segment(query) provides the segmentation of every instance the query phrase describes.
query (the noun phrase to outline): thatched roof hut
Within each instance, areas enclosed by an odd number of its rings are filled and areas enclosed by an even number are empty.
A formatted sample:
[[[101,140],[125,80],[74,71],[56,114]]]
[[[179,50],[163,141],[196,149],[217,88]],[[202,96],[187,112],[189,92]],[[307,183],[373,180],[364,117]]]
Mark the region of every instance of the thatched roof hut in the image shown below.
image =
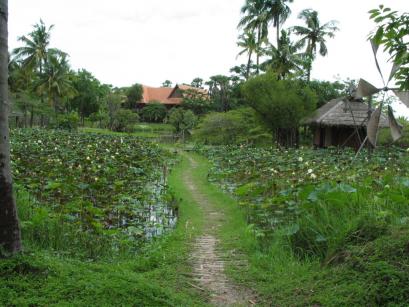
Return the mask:
[[[313,129],[314,135],[314,145],[317,147],[340,146],[348,146],[358,148],[361,144],[366,135],[366,126],[368,119],[368,105],[361,100],[352,100],[344,98],[338,98],[330,101],[315,111],[313,115],[304,120],[304,124],[309,126]],[[380,121],[380,127],[382,128],[389,127],[388,119],[382,115]]]

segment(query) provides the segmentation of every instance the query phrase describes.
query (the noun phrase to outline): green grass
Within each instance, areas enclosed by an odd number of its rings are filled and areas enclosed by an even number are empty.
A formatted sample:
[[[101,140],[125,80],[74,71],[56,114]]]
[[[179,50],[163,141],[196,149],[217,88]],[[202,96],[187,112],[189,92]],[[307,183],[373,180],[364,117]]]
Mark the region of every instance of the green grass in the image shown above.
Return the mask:
[[[142,122],[135,125],[134,128],[137,131],[147,132],[145,131],[154,132],[166,132],[170,133],[174,132],[175,128],[171,125],[170,124],[156,123],[146,123]]]
[[[115,135],[119,136],[124,135],[129,135],[138,137],[149,138],[156,138],[160,136],[158,133],[151,132],[147,132],[139,131],[130,133],[122,132],[115,132],[108,129],[93,128],[85,127],[81,127],[83,128],[79,128],[79,132],[88,133],[106,134],[109,135]]]
[[[174,127],[168,124],[148,123],[139,123],[134,126],[134,132],[130,133],[120,132],[115,132],[108,129],[95,128],[91,127],[80,127],[79,130],[80,132],[89,133],[94,133],[114,135],[130,135],[138,137],[147,138],[158,138],[164,135],[171,135],[174,131]]]
[[[191,286],[192,282],[189,274],[191,269],[188,259],[190,248],[189,242],[199,233],[203,222],[200,210],[193,203],[181,181],[181,172],[189,165],[183,159],[179,166],[174,169],[169,178],[170,189],[177,195],[186,195],[182,200],[179,196],[179,220],[176,228],[172,233],[146,245],[140,253],[131,258],[114,258],[104,261],[88,262],[59,255],[50,250],[28,249],[16,258],[0,260],[0,306],[199,306],[206,305],[206,294]]]

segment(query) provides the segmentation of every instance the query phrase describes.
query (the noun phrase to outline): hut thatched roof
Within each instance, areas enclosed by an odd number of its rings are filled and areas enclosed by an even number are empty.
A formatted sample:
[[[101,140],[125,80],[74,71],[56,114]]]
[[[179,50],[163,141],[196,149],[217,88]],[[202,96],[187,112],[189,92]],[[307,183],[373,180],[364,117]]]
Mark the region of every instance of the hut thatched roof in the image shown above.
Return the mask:
[[[350,100],[343,98],[337,98],[330,101],[315,111],[313,115],[304,120],[304,124],[308,125],[331,126],[344,126],[348,127],[361,126],[366,126],[368,117],[368,105],[362,101]],[[382,115],[380,121],[379,127],[389,127],[388,119]]]

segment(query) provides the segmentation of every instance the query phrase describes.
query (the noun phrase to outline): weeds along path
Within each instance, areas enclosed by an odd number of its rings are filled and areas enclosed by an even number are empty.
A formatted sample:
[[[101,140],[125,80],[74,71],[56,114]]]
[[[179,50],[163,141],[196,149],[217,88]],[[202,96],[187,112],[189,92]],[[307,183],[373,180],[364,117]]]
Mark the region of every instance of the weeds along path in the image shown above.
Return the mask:
[[[221,239],[219,233],[221,228],[226,221],[226,214],[214,202],[210,201],[208,195],[202,190],[203,183],[194,176],[195,169],[199,167],[199,162],[190,154],[184,153],[184,156],[188,159],[190,167],[185,169],[182,175],[182,181],[191,195],[191,197],[202,210],[204,220],[202,234],[197,237],[193,243],[191,258],[191,262],[193,267],[193,277],[199,287],[207,291],[211,294],[211,304],[218,306],[250,306],[256,304],[252,294],[249,290],[234,284],[228,279],[225,273],[226,266],[234,260],[233,267],[237,267],[246,266],[245,261],[237,259],[238,257],[232,257],[232,251],[227,251],[221,248]],[[206,181],[206,174],[202,174]]]

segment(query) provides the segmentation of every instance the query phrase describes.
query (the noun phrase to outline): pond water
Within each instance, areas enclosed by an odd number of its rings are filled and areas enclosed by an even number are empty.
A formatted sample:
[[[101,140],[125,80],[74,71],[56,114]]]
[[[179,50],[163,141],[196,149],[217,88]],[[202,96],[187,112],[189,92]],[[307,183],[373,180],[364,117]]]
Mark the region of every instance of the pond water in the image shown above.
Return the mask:
[[[162,174],[159,180],[147,184],[143,192],[144,196],[142,201],[133,198],[127,197],[122,198],[116,209],[116,215],[117,224],[112,225],[113,228],[119,228],[124,230],[127,234],[136,238],[144,239],[148,240],[166,233],[175,227],[177,220],[177,208],[173,202],[172,198],[168,196],[166,179]]]

